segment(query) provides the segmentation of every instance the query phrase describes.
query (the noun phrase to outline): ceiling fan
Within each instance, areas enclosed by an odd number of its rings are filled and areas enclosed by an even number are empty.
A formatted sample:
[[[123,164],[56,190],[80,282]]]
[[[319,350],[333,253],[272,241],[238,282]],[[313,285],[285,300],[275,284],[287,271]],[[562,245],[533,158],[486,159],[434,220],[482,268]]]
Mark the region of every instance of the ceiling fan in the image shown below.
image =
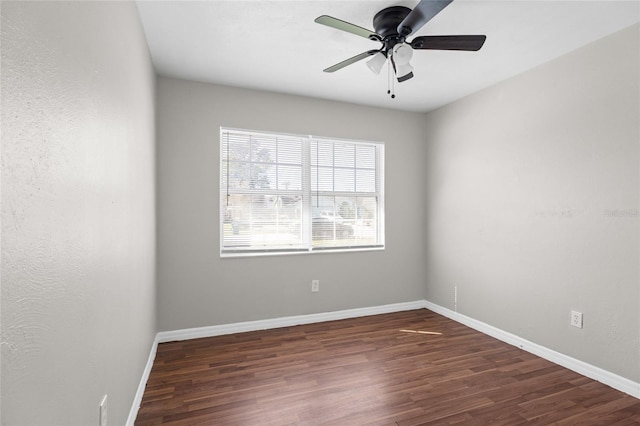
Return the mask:
[[[483,45],[486,39],[486,35],[457,35],[435,36],[419,36],[408,42],[407,37],[416,32],[454,0],[421,0],[413,10],[403,6],[394,6],[383,9],[376,14],[373,19],[373,25],[375,32],[324,14],[314,20],[318,23],[382,43],[382,48],[369,50],[324,69],[324,72],[332,73],[354,63],[371,56],[366,65],[378,75],[388,59],[398,82],[403,82],[413,77],[413,68],[409,63],[413,54],[413,50],[445,50],[478,51]]]

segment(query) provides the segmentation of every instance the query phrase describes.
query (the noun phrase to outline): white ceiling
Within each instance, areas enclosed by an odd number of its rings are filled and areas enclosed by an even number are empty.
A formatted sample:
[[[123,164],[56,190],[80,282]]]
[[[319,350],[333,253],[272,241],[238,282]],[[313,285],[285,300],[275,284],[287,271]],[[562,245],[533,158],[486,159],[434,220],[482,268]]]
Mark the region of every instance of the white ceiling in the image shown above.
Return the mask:
[[[192,80],[293,94],[410,111],[429,111],[513,76],[640,21],[640,0],[614,1],[596,1],[456,0],[411,37],[419,35],[486,34],[488,39],[480,52],[438,51],[415,51],[412,62],[415,78],[395,85],[396,99],[387,96],[387,72],[376,75],[369,71],[364,60],[331,74],[322,72],[324,68],[367,50],[380,48],[379,43],[314,23],[316,17],[326,14],[372,30],[372,17],[380,10],[388,6],[401,5],[413,8],[419,1],[368,0],[348,1],[280,1],[266,0],[236,1],[138,0],[137,4],[157,74]]]

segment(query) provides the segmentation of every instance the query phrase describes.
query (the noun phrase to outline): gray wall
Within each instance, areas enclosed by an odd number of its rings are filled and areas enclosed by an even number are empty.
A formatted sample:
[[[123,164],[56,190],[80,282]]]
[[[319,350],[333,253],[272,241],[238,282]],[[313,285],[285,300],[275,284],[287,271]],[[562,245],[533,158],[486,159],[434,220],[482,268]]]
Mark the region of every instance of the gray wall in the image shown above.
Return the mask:
[[[640,382],[639,177],[640,106],[639,28],[638,24],[512,79],[429,114],[424,127],[429,147],[426,170],[427,192],[427,299],[522,337],[630,379]],[[570,328],[569,321],[571,309],[584,312],[584,329]],[[455,286],[458,299],[454,301]]]
[[[154,75],[134,3],[127,2],[2,2],[2,335],[2,425],[98,425],[98,406],[104,394],[108,394],[108,424],[121,425],[125,422],[155,334],[155,290]]]
[[[425,295],[424,276],[424,193],[422,189],[424,153],[424,138],[421,131],[422,114],[394,112],[326,101],[204,84],[161,77],[157,81],[158,121],[158,320],[161,331],[372,306],[423,299]],[[334,254],[292,255],[254,258],[219,258],[219,130],[219,126],[386,142],[386,251]],[[310,293],[311,279],[320,279],[320,293]]]

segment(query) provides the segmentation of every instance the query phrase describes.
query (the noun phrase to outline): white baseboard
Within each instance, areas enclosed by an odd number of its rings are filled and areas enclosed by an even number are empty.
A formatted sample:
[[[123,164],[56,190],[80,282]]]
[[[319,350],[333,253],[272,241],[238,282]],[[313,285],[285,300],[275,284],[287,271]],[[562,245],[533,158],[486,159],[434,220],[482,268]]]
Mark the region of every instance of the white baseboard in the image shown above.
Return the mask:
[[[640,383],[638,383],[592,365],[537,344],[520,337],[438,305],[428,301],[424,301],[423,307],[504,342],[520,348],[535,355],[576,372],[606,385],[640,399]]]
[[[126,426],[134,426],[135,421],[141,404],[144,393],[156,355],[158,344],[158,337],[156,335],[151,348],[142,376],[141,380],[139,384],[127,419]]]
[[[130,411],[126,426],[133,426],[140,406],[146,385],[156,354],[158,343],[223,335],[329,321],[426,308],[437,313],[504,342],[520,348],[526,351],[640,399],[640,384],[615,374],[560,353],[484,323],[425,300],[415,301],[362,308],[261,320],[161,332],[156,336]]]
[[[277,318],[212,326],[194,328],[161,332],[158,333],[157,339],[159,343],[207,337],[244,332],[270,329],[336,320],[403,311],[425,308],[424,300],[400,303],[370,307],[360,308],[329,312]]]

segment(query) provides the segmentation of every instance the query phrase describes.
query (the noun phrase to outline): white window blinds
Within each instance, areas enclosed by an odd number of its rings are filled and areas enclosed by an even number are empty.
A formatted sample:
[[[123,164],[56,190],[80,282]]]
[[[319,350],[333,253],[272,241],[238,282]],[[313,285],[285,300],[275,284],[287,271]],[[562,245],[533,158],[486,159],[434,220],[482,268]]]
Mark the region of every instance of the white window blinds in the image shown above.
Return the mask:
[[[379,143],[358,142],[254,132],[222,128],[220,137],[221,157],[220,219],[222,255],[243,255],[267,253],[310,252],[318,250],[380,248],[384,246],[383,214],[384,210],[383,187],[384,146]]]

